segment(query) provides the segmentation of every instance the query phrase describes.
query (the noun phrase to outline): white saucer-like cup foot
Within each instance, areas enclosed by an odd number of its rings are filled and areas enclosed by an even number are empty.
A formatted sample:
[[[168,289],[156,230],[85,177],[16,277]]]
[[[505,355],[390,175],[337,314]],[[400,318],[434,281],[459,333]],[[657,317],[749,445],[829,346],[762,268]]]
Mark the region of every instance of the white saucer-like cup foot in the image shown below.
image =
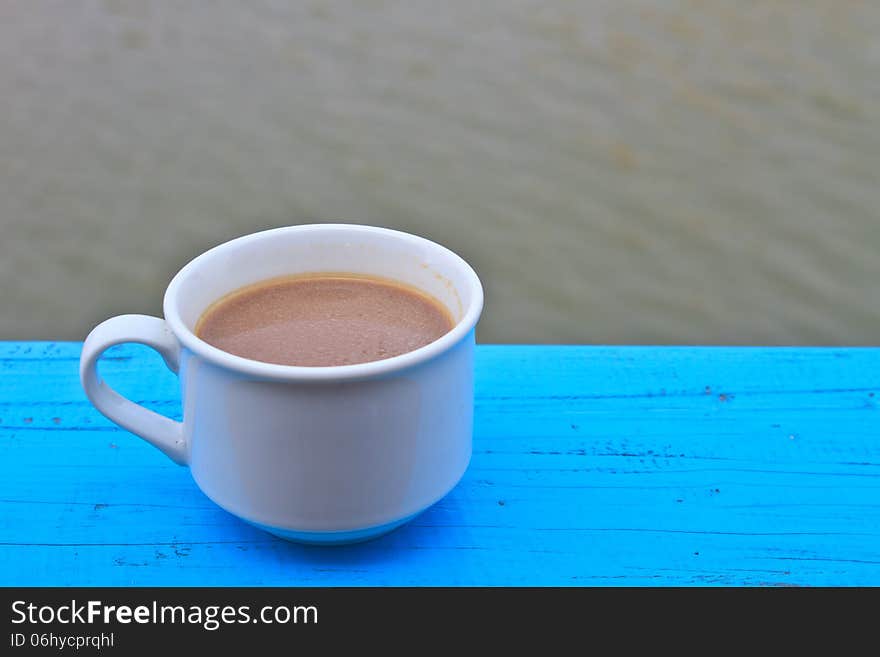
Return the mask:
[[[337,546],[365,542],[387,534],[405,524],[415,517],[419,513],[385,524],[356,530],[319,532],[311,531],[298,531],[268,526],[252,522],[250,524],[283,539],[293,542],[310,545],[329,546]]]

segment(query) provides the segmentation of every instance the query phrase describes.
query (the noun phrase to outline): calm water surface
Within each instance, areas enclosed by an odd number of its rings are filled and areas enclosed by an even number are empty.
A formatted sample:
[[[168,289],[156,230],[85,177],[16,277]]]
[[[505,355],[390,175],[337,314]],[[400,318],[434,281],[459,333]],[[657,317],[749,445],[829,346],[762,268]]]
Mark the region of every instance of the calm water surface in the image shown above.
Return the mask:
[[[800,343],[877,344],[880,336],[880,4],[864,2],[592,0],[588,2],[223,2],[34,2],[0,3],[0,339],[81,339],[97,321],[117,312],[160,312],[162,290],[175,271],[198,252],[242,233],[292,223],[343,220],[400,228],[439,240],[474,263],[487,287],[487,305],[478,338],[484,342]]]

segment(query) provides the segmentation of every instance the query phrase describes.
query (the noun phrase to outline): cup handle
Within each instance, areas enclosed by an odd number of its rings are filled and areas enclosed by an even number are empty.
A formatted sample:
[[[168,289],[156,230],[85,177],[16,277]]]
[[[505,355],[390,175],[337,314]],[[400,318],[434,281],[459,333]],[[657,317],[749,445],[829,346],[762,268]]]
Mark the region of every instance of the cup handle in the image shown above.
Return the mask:
[[[102,414],[117,424],[146,440],[180,465],[187,465],[187,450],[182,424],[126,399],[113,390],[98,376],[97,367],[98,358],[110,347],[122,343],[137,343],[149,346],[159,353],[171,371],[178,373],[180,345],[164,320],[151,316],[131,314],[113,317],[100,324],[92,330],[84,342],[80,360],[80,380],[87,397]]]

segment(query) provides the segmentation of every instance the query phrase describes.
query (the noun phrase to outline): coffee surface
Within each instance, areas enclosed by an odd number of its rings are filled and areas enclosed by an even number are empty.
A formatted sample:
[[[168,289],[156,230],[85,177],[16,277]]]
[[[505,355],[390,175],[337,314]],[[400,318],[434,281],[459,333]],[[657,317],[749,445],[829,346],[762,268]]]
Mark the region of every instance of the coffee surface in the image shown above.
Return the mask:
[[[353,275],[333,274],[304,276],[270,280],[243,288],[221,299],[207,310],[197,324],[196,333],[204,341],[231,354],[269,363],[303,366],[338,366],[374,361],[406,353],[436,340],[453,327],[453,321],[447,310],[433,298],[413,288],[380,279]]]

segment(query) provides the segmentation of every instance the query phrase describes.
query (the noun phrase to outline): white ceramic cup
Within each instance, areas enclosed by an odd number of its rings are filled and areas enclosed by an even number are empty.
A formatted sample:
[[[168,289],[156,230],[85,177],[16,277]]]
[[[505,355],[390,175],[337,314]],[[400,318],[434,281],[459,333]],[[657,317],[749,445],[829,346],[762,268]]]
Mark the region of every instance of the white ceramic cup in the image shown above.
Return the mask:
[[[151,443],[179,464],[188,465],[198,486],[213,502],[242,519],[286,539],[316,543],[342,543],[367,539],[394,529],[437,502],[457,484],[470,461],[472,440],[474,329],[482,310],[483,291],[476,273],[460,256],[427,239],[383,228],[340,224],[316,224],[280,228],[238,238],[209,250],[186,265],[172,280],[164,296],[164,319],[129,314],[108,319],[93,330],[84,343],[80,364],[81,383],[89,399],[103,415]],[[240,287],[275,277],[308,272],[347,272],[380,276],[413,285],[443,302],[457,321],[453,329],[434,342],[408,353],[378,361],[344,366],[306,367],[269,364],[232,355],[204,342],[193,333],[197,320],[212,303]],[[142,343],[155,349],[180,379],[184,421],[176,422],[123,398],[98,377],[97,360],[107,348],[120,343]]]

